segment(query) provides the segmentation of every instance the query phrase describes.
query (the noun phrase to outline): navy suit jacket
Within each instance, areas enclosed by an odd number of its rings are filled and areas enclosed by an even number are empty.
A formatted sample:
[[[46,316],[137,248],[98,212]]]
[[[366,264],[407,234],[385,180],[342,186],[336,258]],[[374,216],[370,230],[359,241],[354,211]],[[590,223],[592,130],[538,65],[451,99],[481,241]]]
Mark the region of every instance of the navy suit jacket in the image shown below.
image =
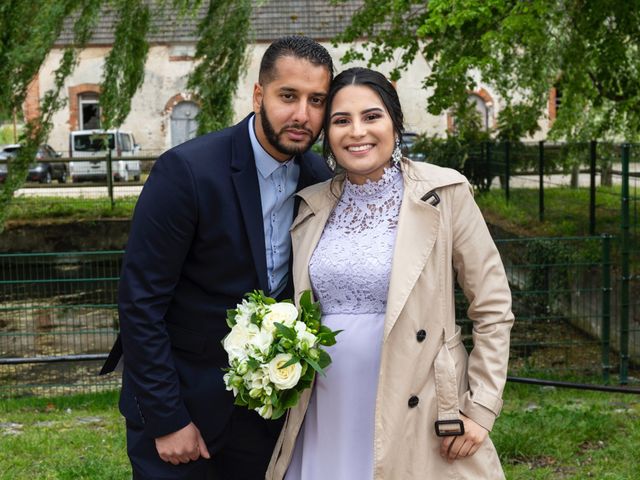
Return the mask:
[[[193,421],[207,442],[216,437],[226,425],[233,408],[233,395],[225,390],[221,368],[229,364],[221,342],[229,330],[226,321],[226,310],[235,307],[245,293],[257,289],[269,292],[267,274],[261,201],[256,167],[248,130],[252,114],[235,126],[199,137],[166,152],[157,160],[137,202],[123,264],[118,296],[121,335],[102,371],[111,371],[123,351],[124,365],[120,409],[127,420],[143,427],[147,435],[154,438],[176,431]],[[330,177],[330,172],[321,158],[308,151],[295,160],[301,162],[299,189]]]

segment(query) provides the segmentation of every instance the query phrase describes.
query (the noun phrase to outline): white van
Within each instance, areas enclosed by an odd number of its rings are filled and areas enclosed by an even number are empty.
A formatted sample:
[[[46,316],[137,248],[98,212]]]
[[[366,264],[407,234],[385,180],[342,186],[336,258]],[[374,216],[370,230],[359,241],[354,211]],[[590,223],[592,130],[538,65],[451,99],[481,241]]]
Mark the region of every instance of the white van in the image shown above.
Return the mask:
[[[132,133],[116,130],[82,130],[70,132],[69,140],[69,174],[73,182],[89,180],[105,180],[107,175],[107,165],[104,159],[107,155],[106,140],[112,155],[112,174],[115,181],[139,181],[141,172],[139,160],[127,160],[121,157],[130,157],[136,155],[141,148],[136,144]]]

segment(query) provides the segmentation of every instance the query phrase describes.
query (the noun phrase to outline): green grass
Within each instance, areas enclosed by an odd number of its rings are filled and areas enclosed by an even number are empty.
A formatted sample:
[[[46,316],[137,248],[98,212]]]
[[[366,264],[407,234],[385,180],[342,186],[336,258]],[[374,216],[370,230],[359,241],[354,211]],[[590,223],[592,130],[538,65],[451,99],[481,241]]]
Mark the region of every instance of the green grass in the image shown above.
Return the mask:
[[[123,421],[117,409],[117,392],[50,398],[3,399],[0,404],[0,480],[32,480],[121,479],[130,478],[131,474],[126,454]]]
[[[508,384],[505,393],[505,403],[503,412],[496,422],[492,436],[500,455],[508,479],[571,479],[580,480],[588,478],[603,479],[636,479],[640,469],[640,396],[628,394],[615,394],[564,389],[557,389],[525,385]]]
[[[545,222],[539,222],[538,207],[538,189],[510,189],[510,202],[506,202],[503,190],[496,189],[477,195],[476,200],[488,221],[509,231],[524,236],[577,236],[589,234],[589,189],[585,188],[573,189],[566,187],[546,189],[544,198],[545,206]],[[620,232],[621,218],[621,193],[619,187],[598,187],[596,194],[596,234],[609,233],[617,236]],[[636,198],[631,201],[631,208],[638,205],[640,199]]]
[[[20,197],[14,198],[8,210],[7,219],[11,221],[70,220],[96,220],[108,218],[130,218],[137,201],[137,196],[118,198],[112,208],[109,198],[99,199],[71,198],[61,197]]]
[[[508,479],[635,479],[640,467],[640,397],[636,395],[557,389],[509,383],[504,394],[505,402],[503,412],[496,422],[492,437],[500,455]],[[3,400],[0,405],[0,480],[62,479],[128,479],[131,475],[125,449],[124,426],[116,407],[117,392],[52,398],[31,398]],[[6,433],[12,429],[21,433]],[[21,425],[12,428],[11,423]]]

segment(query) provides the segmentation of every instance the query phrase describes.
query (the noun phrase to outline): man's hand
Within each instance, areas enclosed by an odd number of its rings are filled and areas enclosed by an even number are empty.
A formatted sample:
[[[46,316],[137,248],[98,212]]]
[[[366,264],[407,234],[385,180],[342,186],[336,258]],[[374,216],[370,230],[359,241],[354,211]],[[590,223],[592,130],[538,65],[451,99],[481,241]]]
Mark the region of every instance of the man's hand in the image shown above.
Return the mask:
[[[451,436],[443,437],[440,450],[440,455],[450,463],[459,458],[474,455],[488,435],[488,431],[483,427],[464,415],[460,415],[464,425],[465,433],[461,436]]]
[[[156,448],[161,459],[174,465],[196,460],[201,457],[209,459],[210,455],[203,439],[197,427],[192,422],[183,428],[170,434],[155,439]]]

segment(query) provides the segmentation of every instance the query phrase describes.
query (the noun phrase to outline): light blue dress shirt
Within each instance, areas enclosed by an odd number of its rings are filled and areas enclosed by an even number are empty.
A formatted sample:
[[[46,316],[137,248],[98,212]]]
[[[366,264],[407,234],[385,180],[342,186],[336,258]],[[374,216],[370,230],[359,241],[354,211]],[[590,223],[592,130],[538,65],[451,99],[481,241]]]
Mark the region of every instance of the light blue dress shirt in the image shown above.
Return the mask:
[[[276,160],[266,152],[257,139],[254,128],[255,116],[249,123],[249,133],[257,169],[261,200],[265,241],[267,272],[270,295],[274,297],[281,293],[286,285],[288,278],[289,260],[291,252],[291,242],[289,230],[293,220],[294,206],[294,195],[296,191],[301,167],[291,159],[282,163]]]

